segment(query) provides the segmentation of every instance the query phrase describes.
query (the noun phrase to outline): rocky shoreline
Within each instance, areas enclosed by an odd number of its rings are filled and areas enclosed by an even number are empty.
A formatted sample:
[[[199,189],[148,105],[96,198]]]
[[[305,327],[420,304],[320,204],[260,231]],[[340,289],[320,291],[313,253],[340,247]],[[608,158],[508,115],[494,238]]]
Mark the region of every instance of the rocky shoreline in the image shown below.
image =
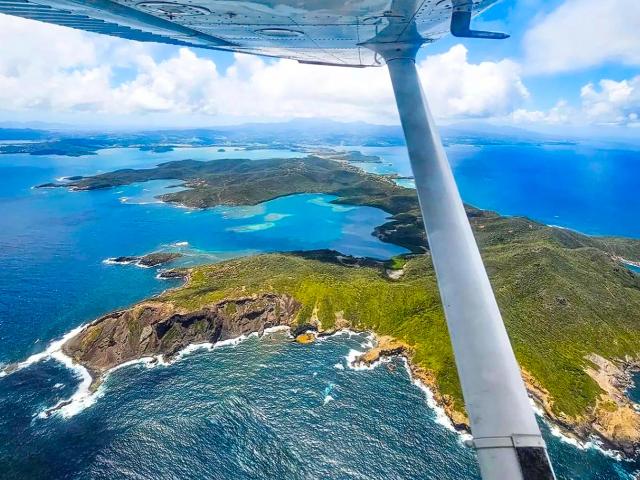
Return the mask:
[[[182,257],[183,254],[175,252],[155,252],[140,256],[123,256],[108,258],[103,262],[110,264],[117,264],[121,265],[134,264],[141,267],[148,268],[157,267],[175,260]]]
[[[90,391],[94,393],[109,373],[120,366],[139,360],[170,362],[189,346],[205,344],[209,345],[257,334],[261,336],[266,330],[277,327],[290,327],[291,336],[300,344],[311,344],[317,337],[328,336],[354,326],[340,312],[336,312],[336,323],[329,329],[323,329],[315,311],[307,323],[296,324],[301,304],[289,295],[264,293],[219,301],[194,310],[178,307],[171,302],[158,299],[144,301],[129,308],[105,315],[87,325],[60,346],[61,352],[86,369],[91,377]],[[615,363],[594,354],[587,359],[590,365],[586,370],[604,391],[593,410],[576,419],[553,411],[553,398],[526,369],[522,372],[528,391],[550,422],[560,427],[564,434],[584,443],[596,438],[604,448],[614,450],[630,457],[640,452],[640,415],[625,393],[633,385],[631,373],[640,370],[640,362],[630,358]],[[399,356],[405,358],[411,375],[430,390],[437,405],[441,407],[455,429],[462,433],[470,433],[468,418],[464,412],[459,410],[452,398],[440,392],[435,375],[413,362],[414,347],[390,336],[378,336],[375,346],[354,359],[353,366],[374,366],[384,359]],[[72,401],[68,399],[47,410],[44,416],[48,416]],[[174,277],[188,277],[188,270],[176,270]]]
[[[619,452],[628,457],[636,456],[640,451],[640,416],[637,406],[626,396],[626,390],[633,385],[632,373],[640,371],[640,361],[629,358],[613,362],[594,354],[586,359],[595,366],[586,368],[587,373],[594,378],[603,391],[595,407],[585,415],[577,418],[555,413],[553,409],[553,399],[532,375],[523,369],[522,373],[528,392],[551,423],[559,426],[565,435],[582,443],[587,443],[594,439],[606,449]],[[469,420],[466,414],[454,408],[450,398],[440,393],[434,376],[412,362],[413,348],[409,345],[388,336],[382,336],[375,347],[356,358],[356,364],[371,366],[386,357],[399,356],[406,358],[412,375],[431,390],[437,404],[441,406],[456,430],[470,434]]]

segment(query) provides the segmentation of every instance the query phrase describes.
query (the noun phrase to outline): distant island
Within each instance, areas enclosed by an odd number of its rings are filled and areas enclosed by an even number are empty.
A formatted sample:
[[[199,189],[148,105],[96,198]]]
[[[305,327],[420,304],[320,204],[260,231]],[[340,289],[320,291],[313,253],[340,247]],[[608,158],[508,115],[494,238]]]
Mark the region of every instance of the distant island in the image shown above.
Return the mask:
[[[340,145],[359,145],[375,147],[404,146],[404,136],[399,126],[370,125],[358,122],[348,123],[309,119],[297,119],[291,122],[224,126],[178,130],[124,131],[101,133],[88,131],[50,130],[23,128],[0,128],[0,154],[60,155],[73,156],[91,155],[108,148],[134,148],[159,153],[180,147],[235,147],[248,149],[284,149],[306,153],[311,153],[325,148],[338,149]],[[513,145],[575,145],[565,139],[555,139],[523,130],[503,127],[486,131],[479,130],[477,125],[470,129],[465,125],[445,126],[441,129],[446,144],[483,145],[498,145],[506,143]],[[323,145],[336,147],[315,147]]]
[[[414,375],[433,389],[435,397],[458,428],[467,426],[462,396],[414,190],[400,187],[389,178],[368,174],[342,160],[311,157],[293,159],[190,161],[169,162],[152,169],[124,170],[72,180],[52,186],[89,190],[159,179],[184,181],[185,190],[160,196],[162,200],[194,208],[206,208],[221,205],[252,205],[294,193],[323,193],[336,195],[335,203],[374,206],[391,214],[390,220],[373,231],[382,240],[406,247],[413,253],[384,262],[353,258],[329,251],[258,255],[189,269],[165,272],[168,277],[185,276],[185,285],[123,310],[98,318],[63,345],[63,351],[91,372],[95,388],[112,368],[138,358],[160,355],[170,359],[189,344],[220,341],[277,326],[288,326],[296,334],[328,334],[342,328],[376,332],[381,340],[378,346],[357,361],[371,363],[386,355],[406,355]],[[640,349],[640,278],[623,265],[622,260],[640,262],[640,240],[608,237],[591,237],[566,229],[550,227],[522,217],[504,217],[489,211],[466,207],[529,391],[551,420],[582,440],[595,436],[607,446],[633,455],[640,447],[640,416],[624,392],[631,382],[630,373],[638,368]]]

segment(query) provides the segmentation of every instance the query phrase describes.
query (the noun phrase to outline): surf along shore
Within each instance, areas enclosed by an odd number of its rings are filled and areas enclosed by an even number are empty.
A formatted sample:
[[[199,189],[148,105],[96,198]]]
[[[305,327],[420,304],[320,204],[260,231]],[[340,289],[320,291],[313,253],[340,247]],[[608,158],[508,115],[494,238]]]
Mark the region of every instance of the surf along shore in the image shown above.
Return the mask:
[[[389,179],[366,173],[337,159],[309,158],[252,161],[170,162],[154,169],[118,171],[59,185],[84,191],[158,178],[184,180],[187,190],[162,196],[165,201],[201,208],[224,204],[250,205],[288,194],[308,192],[336,194],[336,203],[376,206],[390,213],[390,220],[373,231],[381,240],[404,246],[414,253],[386,262],[351,258],[329,251],[260,255],[169,273],[187,277],[185,285],[125,310],[111,313],[88,325],[62,344],[59,351],[91,372],[91,389],[97,389],[105,374],[120,365],[143,358],[172,359],[190,345],[220,342],[281,326],[289,326],[296,335],[313,331],[326,335],[344,328],[375,332],[380,338],[377,346],[354,361],[368,365],[392,354],[407,357],[413,375],[431,388],[434,396],[457,428],[465,429],[467,422],[452,353],[414,191],[398,186]],[[640,261],[640,240],[590,237],[572,231],[546,226],[522,217],[503,217],[494,213],[466,207],[529,391],[551,421],[583,442],[595,438],[606,447],[634,456],[640,445],[640,416],[625,394],[640,353],[640,278],[623,266],[619,258],[634,262]]]

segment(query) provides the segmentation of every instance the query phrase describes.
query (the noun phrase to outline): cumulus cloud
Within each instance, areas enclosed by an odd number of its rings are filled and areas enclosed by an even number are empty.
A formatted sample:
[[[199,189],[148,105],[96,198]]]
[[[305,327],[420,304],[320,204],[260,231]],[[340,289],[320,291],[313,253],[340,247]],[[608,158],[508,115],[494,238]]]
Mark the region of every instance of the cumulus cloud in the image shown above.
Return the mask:
[[[536,110],[532,111],[520,108],[514,111],[511,115],[511,119],[516,123],[541,123],[553,125],[562,125],[574,123],[579,114],[577,110],[571,106],[564,100],[559,100],[554,106],[547,111]]]
[[[485,117],[498,116],[510,112],[524,100],[529,97],[529,93],[521,79],[519,64],[507,59],[497,62],[483,62],[476,64],[469,63],[467,57],[467,49],[459,43],[444,54],[427,57],[419,66],[427,94],[435,111],[448,118],[465,117]]]
[[[632,79],[619,81],[604,79],[599,82],[597,86],[591,83],[584,86],[580,93],[584,115],[592,122],[602,124],[613,124],[640,125],[640,74]]]
[[[566,0],[560,6],[539,20],[526,34],[524,39],[525,63],[528,72],[549,73],[563,72],[595,66],[610,61],[620,62],[629,65],[640,65],[640,42],[637,35],[640,30],[640,11],[638,0]]]
[[[640,126],[640,75],[629,79],[618,81],[607,79],[601,79],[597,84],[589,83],[583,86],[580,91],[580,106],[576,109],[562,99],[553,107],[547,111],[518,109],[511,114],[511,119],[517,123],[542,123],[555,125],[562,124],[584,125],[589,124],[627,126],[635,127]]]
[[[241,119],[315,117],[387,123],[396,119],[395,105],[386,68],[358,69],[304,65],[288,60],[266,61],[257,57],[235,55],[233,65],[223,71],[210,59],[190,49],[171,49],[171,54],[160,59],[149,45],[98,36],[63,28],[0,15],[0,44],[12,46],[0,50],[0,105],[7,111],[44,110],[63,112],[79,111],[124,115],[141,115],[151,112],[164,112],[174,114],[237,117]],[[435,115],[441,118],[488,117],[509,113],[529,95],[521,80],[519,66],[511,61],[469,63],[465,46],[457,45],[442,54],[429,56],[418,65]],[[118,80],[117,72],[125,67],[129,72],[128,78]]]

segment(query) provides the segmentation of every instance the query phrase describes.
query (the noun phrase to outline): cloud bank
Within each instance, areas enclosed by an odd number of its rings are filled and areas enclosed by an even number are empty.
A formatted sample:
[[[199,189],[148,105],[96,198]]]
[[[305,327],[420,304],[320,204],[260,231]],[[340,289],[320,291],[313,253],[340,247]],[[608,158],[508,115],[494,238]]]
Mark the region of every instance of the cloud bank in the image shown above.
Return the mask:
[[[265,60],[258,57],[235,55],[230,66],[221,69],[206,52],[187,49],[132,42],[8,16],[0,15],[0,44],[10,48],[0,48],[0,106],[5,116],[30,114],[37,119],[45,111],[73,116],[96,115],[106,118],[135,118],[141,123],[157,114],[173,120],[196,118],[209,124],[234,122],[284,120],[303,117],[378,123],[397,123],[398,119],[388,74],[385,68],[355,69],[306,65],[286,60]],[[640,113],[640,75],[626,79],[600,79],[581,86],[578,102],[572,105],[560,98],[549,110],[538,110],[524,80],[529,76],[556,74],[616,61],[629,65],[640,65],[640,44],[637,40],[640,23],[639,0],[566,0],[554,10],[534,20],[523,41],[524,57],[521,63],[508,59],[478,62],[470,61],[466,47],[459,43],[443,53],[428,55],[417,65],[434,115],[440,120],[481,119],[522,124],[581,125],[587,124],[637,126]]]
[[[319,117],[387,123],[396,121],[395,105],[387,72],[384,68],[358,69],[304,65],[289,60],[267,61],[257,57],[235,55],[233,65],[222,72],[211,59],[186,48],[172,49],[170,57],[157,60],[151,46],[104,37],[12,17],[0,16],[0,43],[12,47],[0,50],[0,104],[8,111],[41,110],[127,115],[166,112],[185,115],[230,116],[244,119],[269,118]],[[457,45],[442,54],[429,56],[418,65],[435,115],[440,118],[481,118],[507,114],[529,96],[520,76],[520,67],[513,61],[469,63],[465,46]],[[120,71],[127,71],[127,79],[119,80]]]

